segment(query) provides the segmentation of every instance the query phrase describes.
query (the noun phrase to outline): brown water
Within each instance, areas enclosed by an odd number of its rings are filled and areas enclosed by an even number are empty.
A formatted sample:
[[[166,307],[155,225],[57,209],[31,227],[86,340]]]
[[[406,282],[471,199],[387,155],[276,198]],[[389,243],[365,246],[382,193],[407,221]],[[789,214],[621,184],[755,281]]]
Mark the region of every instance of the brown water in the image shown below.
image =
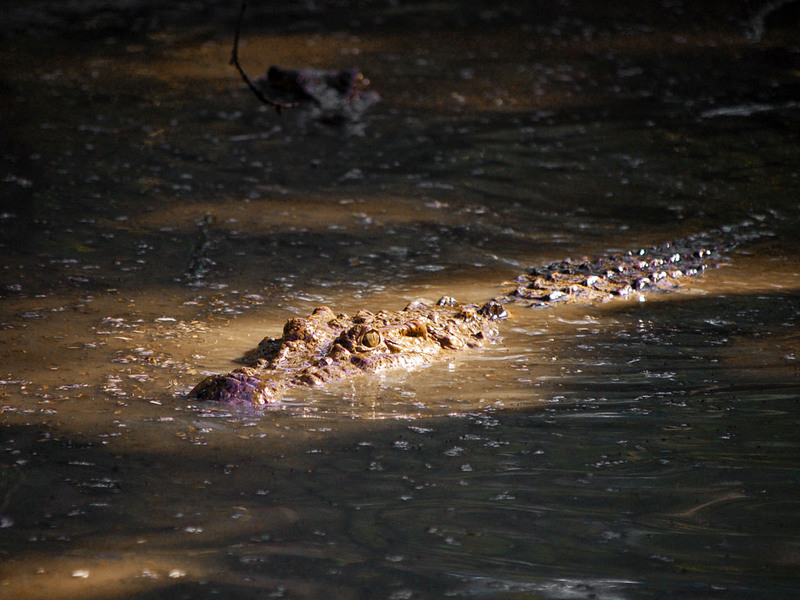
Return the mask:
[[[719,1],[699,5],[545,2],[533,8],[477,3],[308,3],[250,7],[240,54],[254,76],[271,65],[362,69],[383,101],[361,121],[340,129],[312,122],[299,110],[279,116],[257,103],[228,64],[237,3],[179,3],[163,8],[145,2],[5,3],[0,84],[0,246],[0,598],[48,598],[786,598],[800,595],[799,376],[800,40],[792,6],[769,18],[760,43],[746,40],[747,19],[760,5]],[[288,395],[282,404],[264,411],[192,404],[184,395],[204,374],[229,370],[266,335],[277,335],[286,319],[325,303],[338,311],[397,309],[417,297],[486,301],[529,264],[625,250],[745,221],[768,233],[731,253],[729,263],[675,293],[598,305],[535,310],[515,306],[497,344],[427,368],[360,379]]]

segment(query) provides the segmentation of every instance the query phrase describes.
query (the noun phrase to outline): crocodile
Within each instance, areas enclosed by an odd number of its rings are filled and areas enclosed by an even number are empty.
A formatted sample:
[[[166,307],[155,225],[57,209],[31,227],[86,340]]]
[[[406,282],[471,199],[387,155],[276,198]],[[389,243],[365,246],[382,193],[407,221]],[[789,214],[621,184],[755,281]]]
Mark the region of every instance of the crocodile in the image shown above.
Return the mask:
[[[671,290],[708,269],[724,262],[723,252],[737,245],[747,237],[727,235],[723,243],[718,236],[695,236],[649,248],[592,259],[566,260],[532,268],[509,283],[512,287],[506,293],[483,304],[461,304],[448,296],[433,304],[415,300],[402,311],[358,312],[352,317],[335,313],[328,307],[318,307],[306,318],[294,317],[285,324],[281,338],[265,338],[249,356],[249,364],[226,374],[208,376],[188,393],[191,399],[260,405],[276,403],[285,391],[294,388],[309,388],[367,373],[419,366],[443,359],[461,350],[483,346],[497,337],[499,323],[508,317],[507,305],[514,303],[540,308],[567,302],[582,303],[606,302],[614,298],[638,298],[649,292]]]

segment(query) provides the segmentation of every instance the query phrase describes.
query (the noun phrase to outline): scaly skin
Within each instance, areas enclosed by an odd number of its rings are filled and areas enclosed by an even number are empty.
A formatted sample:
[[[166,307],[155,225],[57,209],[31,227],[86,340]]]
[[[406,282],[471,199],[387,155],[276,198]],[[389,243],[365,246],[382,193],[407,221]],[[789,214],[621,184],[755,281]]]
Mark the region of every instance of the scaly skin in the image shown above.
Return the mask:
[[[277,402],[284,391],[299,387],[313,387],[363,374],[422,365],[445,358],[462,349],[481,346],[497,334],[496,323],[508,316],[503,305],[514,302],[539,307],[550,306],[563,302],[589,303],[675,288],[688,278],[702,273],[710,264],[711,256],[719,264],[718,252],[748,240],[748,231],[717,234],[713,240],[708,237],[688,238],[648,249],[596,259],[577,261],[567,260],[536,268],[518,277],[509,293],[482,305],[461,305],[451,298],[443,298],[435,306],[416,301],[402,311],[360,312],[351,318],[344,314],[336,315],[327,307],[317,308],[308,318],[293,318],[287,322],[280,338],[263,340],[251,355],[252,363],[228,374],[207,377],[190,392],[190,397],[200,400],[247,403],[261,405]]]
[[[376,314],[361,310],[352,318],[344,314],[335,315],[329,307],[318,307],[308,318],[292,318],[286,324],[281,338],[263,340],[253,353],[251,363],[228,374],[207,377],[190,392],[190,397],[197,399],[262,405],[276,402],[285,390],[297,387],[312,387],[366,373],[376,373],[396,368],[407,368],[431,363],[462,349],[480,346],[497,334],[495,322],[508,316],[503,306],[493,301],[482,305],[461,305],[449,298],[443,298],[435,306],[416,301],[401,311],[381,311]]]
[[[578,302],[607,301],[614,297],[626,297],[638,292],[667,291],[679,286],[684,279],[701,274],[709,266],[708,259],[718,252],[685,239],[647,249],[588,260],[575,261],[567,260],[540,267],[533,268],[526,274],[519,276],[515,282],[516,288],[507,295],[514,300],[531,300],[534,307],[547,306],[559,302]]]

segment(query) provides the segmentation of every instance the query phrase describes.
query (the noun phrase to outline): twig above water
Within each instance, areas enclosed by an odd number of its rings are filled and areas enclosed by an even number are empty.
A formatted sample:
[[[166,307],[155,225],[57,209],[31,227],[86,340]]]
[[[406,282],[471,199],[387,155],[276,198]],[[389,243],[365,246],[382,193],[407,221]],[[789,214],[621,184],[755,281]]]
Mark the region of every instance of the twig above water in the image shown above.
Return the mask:
[[[273,100],[262,93],[260,89],[253,84],[243,69],[239,61],[238,54],[238,48],[243,20],[247,4],[247,0],[242,0],[239,15],[237,21],[234,40],[230,62],[237,70],[248,87],[260,101],[266,105],[273,107],[279,113],[284,109],[296,107],[299,103],[283,103]]]

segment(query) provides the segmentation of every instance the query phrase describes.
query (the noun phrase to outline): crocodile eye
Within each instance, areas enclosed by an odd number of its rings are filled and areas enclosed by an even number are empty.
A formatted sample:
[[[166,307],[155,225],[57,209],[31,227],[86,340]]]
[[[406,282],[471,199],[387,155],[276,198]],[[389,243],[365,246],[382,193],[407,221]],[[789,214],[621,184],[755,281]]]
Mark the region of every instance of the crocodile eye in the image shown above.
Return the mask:
[[[379,332],[375,330],[369,330],[363,334],[360,341],[362,345],[368,348],[373,348],[378,346],[381,342],[381,336]]]

